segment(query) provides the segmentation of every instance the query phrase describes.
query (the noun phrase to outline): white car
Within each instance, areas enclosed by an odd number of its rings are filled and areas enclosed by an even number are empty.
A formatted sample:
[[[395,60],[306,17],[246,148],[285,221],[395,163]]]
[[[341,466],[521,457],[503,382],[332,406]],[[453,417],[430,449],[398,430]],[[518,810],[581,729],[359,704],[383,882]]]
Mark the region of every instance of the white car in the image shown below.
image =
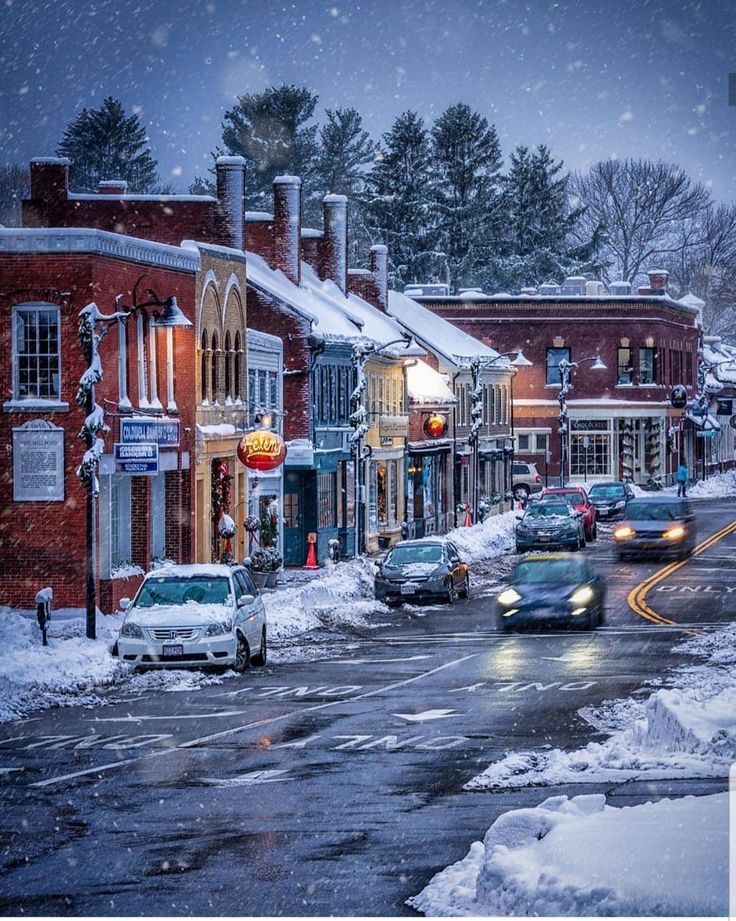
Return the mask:
[[[125,615],[116,644],[119,660],[135,666],[181,667],[186,666],[228,666],[239,672],[245,671],[250,664],[265,665],[267,653],[267,626],[263,601],[247,569],[220,564],[195,564],[191,565],[169,565],[147,574],[133,600],[123,598],[120,603]]]

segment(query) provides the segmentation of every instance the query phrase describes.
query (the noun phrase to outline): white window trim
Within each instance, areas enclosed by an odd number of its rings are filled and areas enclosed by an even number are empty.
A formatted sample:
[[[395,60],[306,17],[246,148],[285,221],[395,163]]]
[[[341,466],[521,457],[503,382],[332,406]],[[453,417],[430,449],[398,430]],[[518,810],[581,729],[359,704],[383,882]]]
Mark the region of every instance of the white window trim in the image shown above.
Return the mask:
[[[127,362],[127,351],[128,343],[126,322],[118,322],[118,385],[119,395],[118,404],[120,408],[127,409],[132,408],[128,393]]]
[[[138,374],[139,407],[149,408],[146,372],[145,339],[144,330],[144,318],[142,314],[139,314],[136,319],[137,370]]]
[[[11,312],[12,386],[12,398],[3,403],[3,409],[8,410],[29,410],[48,411],[54,409],[61,411],[69,411],[69,403],[61,400],[61,391],[63,378],[62,353],[61,311],[59,306],[48,302],[23,302],[13,305]],[[17,313],[35,311],[39,310],[55,311],[58,319],[57,327],[58,331],[57,336],[59,387],[59,395],[55,398],[38,398],[22,399],[18,398],[19,386],[19,376],[17,338]]]
[[[178,412],[178,408],[175,401],[174,380],[174,357],[173,334],[173,329],[169,326],[166,330],[166,344],[167,348],[166,359],[167,391],[167,411],[174,413]]]
[[[150,405],[152,409],[163,411],[163,407],[158,397],[157,364],[157,327],[149,322],[148,331],[149,359],[150,381]]]

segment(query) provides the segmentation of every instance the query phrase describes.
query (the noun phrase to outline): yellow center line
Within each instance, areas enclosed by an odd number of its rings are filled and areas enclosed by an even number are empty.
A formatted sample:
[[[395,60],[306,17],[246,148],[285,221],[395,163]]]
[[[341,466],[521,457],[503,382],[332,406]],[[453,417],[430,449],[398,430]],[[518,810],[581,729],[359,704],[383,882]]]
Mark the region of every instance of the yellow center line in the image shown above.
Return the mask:
[[[660,625],[676,625],[675,621],[665,617],[653,609],[646,601],[646,596],[652,588],[681,568],[689,562],[690,558],[668,564],[655,572],[633,588],[627,596],[627,603],[634,612],[653,623]],[[700,555],[727,535],[736,531],[736,521],[733,521],[698,544],[693,551],[692,556]]]

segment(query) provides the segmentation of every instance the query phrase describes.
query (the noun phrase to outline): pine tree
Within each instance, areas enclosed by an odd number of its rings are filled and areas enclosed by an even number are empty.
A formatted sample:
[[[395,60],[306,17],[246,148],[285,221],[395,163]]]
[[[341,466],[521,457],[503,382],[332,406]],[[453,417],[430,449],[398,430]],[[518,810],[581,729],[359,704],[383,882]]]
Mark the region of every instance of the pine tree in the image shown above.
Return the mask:
[[[137,113],[127,117],[122,103],[109,96],[98,109],[83,109],[67,127],[56,150],[57,155],[67,157],[71,160],[71,179],[74,190],[82,192],[96,192],[100,181],[118,179],[126,181],[130,192],[139,193],[149,192],[157,183],[156,162],[151,156],[147,135]]]
[[[326,110],[327,122],[319,128],[319,148],[315,170],[315,185],[322,194],[332,193],[345,195],[351,197],[360,190],[365,176],[365,168],[373,162],[374,145],[368,133],[362,126],[362,119],[358,111],[352,108],[345,109]]]
[[[375,163],[366,180],[366,189],[361,202],[366,228],[373,242],[385,243],[389,250],[389,272],[392,285],[400,287],[410,282],[425,280],[438,268],[437,254],[432,247],[434,234],[432,219],[432,181],[429,136],[422,120],[416,112],[406,111],[396,118],[389,132],[383,135],[383,146],[377,151]]]
[[[444,251],[450,278],[456,287],[478,284],[479,276],[499,233],[500,172],[502,161],[499,140],[494,126],[489,126],[487,120],[463,102],[450,107],[436,120],[432,129],[432,152],[436,179],[434,203],[438,247]]]
[[[273,178],[278,175],[287,174],[299,176],[302,180],[303,201],[311,200],[314,183],[314,169],[317,153],[317,125],[306,126],[313,116],[318,97],[307,89],[290,85],[272,86],[260,93],[241,95],[234,107],[225,113],[222,137],[227,154],[243,156],[246,160],[246,194],[250,209],[266,209],[271,207]]]

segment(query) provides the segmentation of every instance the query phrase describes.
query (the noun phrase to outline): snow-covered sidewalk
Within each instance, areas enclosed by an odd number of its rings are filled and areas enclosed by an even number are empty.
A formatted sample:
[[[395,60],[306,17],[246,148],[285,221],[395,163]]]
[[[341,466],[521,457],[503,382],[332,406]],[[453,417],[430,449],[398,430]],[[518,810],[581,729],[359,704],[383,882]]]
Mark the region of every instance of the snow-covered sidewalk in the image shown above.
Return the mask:
[[[48,631],[50,645],[43,648],[35,614],[0,608],[0,721],[16,720],[35,710],[63,706],[99,706],[105,703],[98,690],[107,687],[168,690],[189,690],[235,677],[233,672],[223,676],[196,670],[171,670],[136,674],[111,656],[109,651],[117,635],[123,615],[98,616],[96,641],[86,640],[84,611],[53,612]],[[321,570],[306,583],[286,584],[278,591],[264,595],[273,663],[286,662],[325,654],[318,633],[378,626],[389,609],[374,600],[373,585],[374,563],[363,558]],[[450,534],[471,563],[500,556],[513,549],[515,519],[513,513],[504,513],[471,528],[462,528]],[[311,636],[308,648],[300,648],[300,637]]]
[[[677,915],[696,916],[727,915],[728,905],[728,793],[722,793],[618,808],[607,806],[603,795],[549,797],[533,808],[514,810],[499,817],[481,842],[475,842],[464,859],[442,871],[409,903],[427,915]],[[699,657],[702,662],[678,668],[645,701],[626,699],[609,702],[599,708],[580,710],[580,714],[609,738],[576,751],[542,750],[510,753],[465,785],[467,790],[479,790],[589,783],[618,783],[634,779],[727,777],[736,753],[736,624],[683,641],[677,651]]]

